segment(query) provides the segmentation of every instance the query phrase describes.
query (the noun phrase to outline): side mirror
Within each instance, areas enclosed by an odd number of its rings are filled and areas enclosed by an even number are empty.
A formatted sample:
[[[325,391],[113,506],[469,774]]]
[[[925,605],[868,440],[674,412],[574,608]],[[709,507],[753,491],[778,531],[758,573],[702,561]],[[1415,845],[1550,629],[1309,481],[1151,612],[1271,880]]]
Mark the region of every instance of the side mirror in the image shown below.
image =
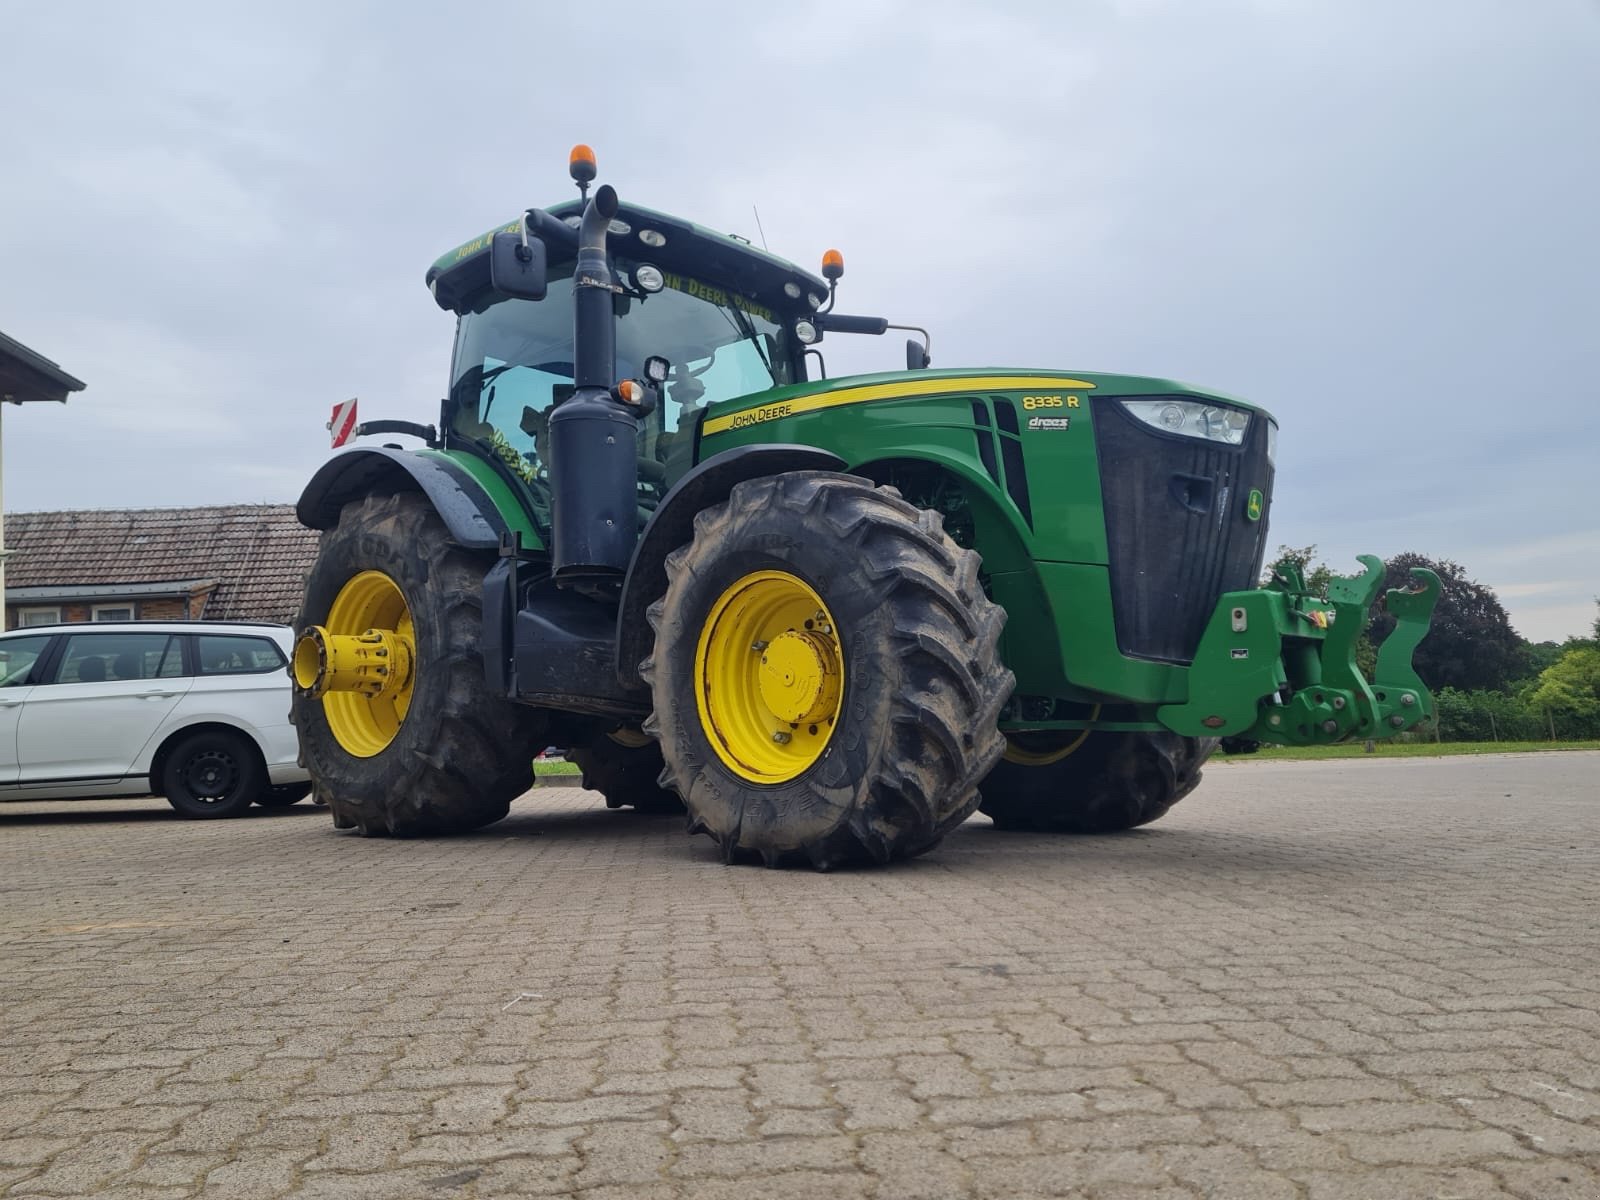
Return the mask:
[[[915,339],[907,339],[906,346],[906,361],[908,370],[920,370],[927,369],[931,363],[931,356],[924,345]]]
[[[534,301],[544,300],[547,291],[546,246],[537,238],[526,238],[518,232],[501,231],[493,235],[490,253],[490,284],[496,292],[509,297]]]

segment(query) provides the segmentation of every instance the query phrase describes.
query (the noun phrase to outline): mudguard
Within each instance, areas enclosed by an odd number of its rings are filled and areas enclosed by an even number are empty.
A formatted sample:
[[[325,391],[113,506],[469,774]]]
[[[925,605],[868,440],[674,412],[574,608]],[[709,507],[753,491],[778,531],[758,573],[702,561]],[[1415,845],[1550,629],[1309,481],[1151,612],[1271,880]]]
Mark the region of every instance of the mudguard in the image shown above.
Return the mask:
[[[617,621],[617,676],[627,689],[642,686],[637,666],[650,651],[651,635],[646,615],[649,605],[667,591],[665,560],[672,551],[692,540],[694,517],[706,507],[725,501],[737,482],[797,470],[845,471],[847,462],[829,451],[801,444],[766,444],[732,448],[706,459],[683,476],[664,497],[645,528],[626,574]]]
[[[296,506],[297,518],[307,527],[324,531],[336,524],[343,505],[379,489],[414,488],[424,493],[446,524],[453,540],[467,549],[496,550],[509,527],[484,489],[463,469],[446,458],[384,447],[359,447],[334,456],[319,469],[306,486]]]

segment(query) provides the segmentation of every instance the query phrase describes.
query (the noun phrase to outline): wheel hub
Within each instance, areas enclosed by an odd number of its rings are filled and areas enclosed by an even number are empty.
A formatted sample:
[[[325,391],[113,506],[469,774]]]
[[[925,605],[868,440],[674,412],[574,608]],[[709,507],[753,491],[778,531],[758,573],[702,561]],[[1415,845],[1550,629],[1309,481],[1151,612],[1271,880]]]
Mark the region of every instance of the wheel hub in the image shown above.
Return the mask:
[[[400,586],[384,572],[369,569],[354,576],[339,589],[323,624],[305,628],[295,648],[293,667],[294,681],[305,697],[320,698],[329,728],[341,747],[356,757],[370,757],[383,751],[394,740],[409,708],[416,680],[416,637],[410,610]]]
[[[842,711],[845,686],[844,654],[836,622],[818,594],[808,583],[784,571],[758,571],[735,580],[713,604],[701,632],[696,653],[696,701],[703,728],[716,754],[729,769],[749,781],[771,785],[797,778],[823,757]]]
[[[761,669],[758,675],[760,695],[769,710],[781,721],[793,724],[814,722],[825,717],[837,706],[839,671],[836,643],[815,632],[787,631],[771,642],[761,657]]]
[[[236,777],[236,769],[231,757],[218,751],[210,751],[197,756],[188,763],[184,773],[189,789],[197,799],[210,802],[225,797],[232,787]]]
[[[410,638],[392,629],[368,629],[358,634],[334,634],[322,626],[312,626],[305,630],[296,645],[293,665],[296,683],[311,696],[316,697],[331,691],[358,692],[370,699],[385,695],[393,696],[410,685],[413,668],[413,651]]]

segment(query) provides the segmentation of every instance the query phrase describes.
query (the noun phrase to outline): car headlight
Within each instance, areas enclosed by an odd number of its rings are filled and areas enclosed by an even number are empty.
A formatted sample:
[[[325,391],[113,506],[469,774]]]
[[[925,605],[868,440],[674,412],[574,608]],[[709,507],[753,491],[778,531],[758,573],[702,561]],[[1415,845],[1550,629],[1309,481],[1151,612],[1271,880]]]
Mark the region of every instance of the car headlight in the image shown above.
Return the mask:
[[[1252,415],[1242,410],[1209,402],[1189,399],[1163,398],[1144,400],[1120,400],[1123,407],[1139,420],[1161,431],[1235,445],[1242,445]]]

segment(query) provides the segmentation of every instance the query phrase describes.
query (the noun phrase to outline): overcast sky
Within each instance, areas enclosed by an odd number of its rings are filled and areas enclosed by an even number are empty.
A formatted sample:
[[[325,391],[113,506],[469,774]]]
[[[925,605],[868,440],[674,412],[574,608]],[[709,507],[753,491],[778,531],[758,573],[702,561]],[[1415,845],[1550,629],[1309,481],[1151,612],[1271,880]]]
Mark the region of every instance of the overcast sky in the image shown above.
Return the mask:
[[[1600,7],[1591,0],[1309,0],[998,3],[642,4],[53,4],[0,0],[0,328],[89,383],[70,403],[5,411],[5,506],[10,510],[292,500],[326,454],[330,405],[359,395],[363,415],[436,419],[453,321],[433,306],[421,278],[435,256],[529,205],[565,200],[567,148],[585,140],[622,196],[755,239],[755,205],[772,250],[809,266],[834,245],[848,262],[840,307],[931,327],[935,365],[1062,368],[1162,375],[1235,393],[1275,411],[1282,424],[1272,541],[1316,545],[1334,566],[1356,570],[1353,554],[1413,551],[1454,559],[1501,595],[1519,632],[1537,641],[1588,631],[1600,587]],[[899,341],[830,340],[830,369],[893,369]]]

